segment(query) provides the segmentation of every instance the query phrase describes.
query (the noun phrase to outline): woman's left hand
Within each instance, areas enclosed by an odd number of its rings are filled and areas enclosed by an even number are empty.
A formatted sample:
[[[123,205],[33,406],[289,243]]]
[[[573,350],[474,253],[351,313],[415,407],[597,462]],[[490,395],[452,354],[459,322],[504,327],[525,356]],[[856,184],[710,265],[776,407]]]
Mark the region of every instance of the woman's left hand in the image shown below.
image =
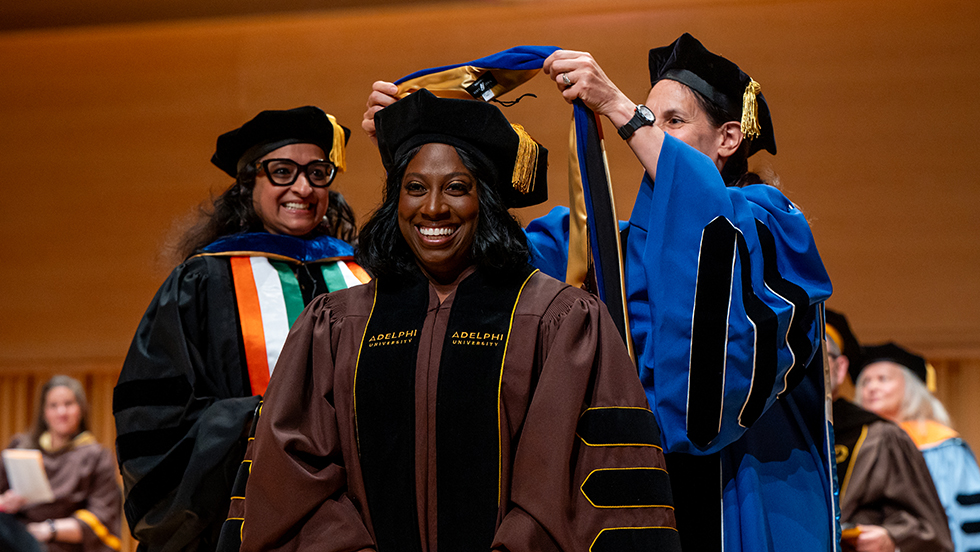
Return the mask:
[[[367,104],[368,110],[363,114],[362,128],[375,145],[377,145],[376,129],[374,121],[374,117],[375,113],[397,101],[398,88],[395,84],[385,81],[376,81],[372,86],[372,91],[368,98]]]
[[[625,124],[633,115],[635,105],[606,75],[590,53],[567,50],[558,50],[550,55],[543,64],[543,71],[552,77],[565,100],[570,103],[577,99],[581,100],[593,111],[608,118],[617,128]]]

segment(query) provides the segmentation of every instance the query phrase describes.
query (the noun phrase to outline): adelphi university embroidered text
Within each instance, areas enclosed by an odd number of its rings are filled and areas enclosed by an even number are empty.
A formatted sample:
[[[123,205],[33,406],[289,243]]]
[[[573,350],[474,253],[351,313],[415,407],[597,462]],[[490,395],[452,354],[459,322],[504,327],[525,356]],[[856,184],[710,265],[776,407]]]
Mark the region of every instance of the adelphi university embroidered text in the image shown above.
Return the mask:
[[[418,334],[418,329],[413,330],[392,332],[374,335],[368,341],[368,346],[372,347],[405,344],[411,342]]]
[[[505,334],[499,333],[473,332],[462,332],[458,331],[453,333],[451,337],[453,345],[488,346],[495,346],[500,344],[505,338]]]

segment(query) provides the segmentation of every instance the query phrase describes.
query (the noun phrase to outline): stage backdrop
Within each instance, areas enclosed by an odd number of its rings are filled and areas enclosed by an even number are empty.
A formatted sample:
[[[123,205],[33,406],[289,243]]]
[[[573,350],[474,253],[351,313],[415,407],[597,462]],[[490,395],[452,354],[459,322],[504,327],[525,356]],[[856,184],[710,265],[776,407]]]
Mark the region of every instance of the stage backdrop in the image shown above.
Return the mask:
[[[779,155],[755,157],[755,167],[776,172],[785,193],[807,213],[835,287],[830,306],[848,313],[858,336],[867,343],[894,339],[930,356],[940,370],[939,392],[968,441],[980,446],[980,386],[980,240],[977,229],[980,188],[977,175],[980,65],[980,9],[976,2],[879,2],[870,0],[689,2],[608,0],[601,2],[483,2],[326,11],[297,14],[0,33],[0,166],[2,170],[0,298],[0,441],[27,426],[34,389],[49,375],[60,371],[83,377],[90,391],[96,429],[102,442],[112,445],[111,388],[141,314],[174,263],[165,250],[202,201],[228,187],[230,180],[209,163],[216,135],[236,127],[262,109],[320,105],[354,131],[349,146],[349,171],[335,182],[363,219],[378,202],[383,174],[377,153],[359,127],[372,81],[392,80],[421,68],[466,61],[518,44],[547,44],[592,52],[612,79],[638,103],[648,91],[647,51],[690,31],[711,49],[735,60],[759,82],[772,108]],[[537,94],[505,112],[551,150],[551,202],[517,214],[525,221],[565,202],[567,132],[571,110],[542,75],[523,89]],[[607,146],[620,218],[628,216],[642,169],[607,123]]]

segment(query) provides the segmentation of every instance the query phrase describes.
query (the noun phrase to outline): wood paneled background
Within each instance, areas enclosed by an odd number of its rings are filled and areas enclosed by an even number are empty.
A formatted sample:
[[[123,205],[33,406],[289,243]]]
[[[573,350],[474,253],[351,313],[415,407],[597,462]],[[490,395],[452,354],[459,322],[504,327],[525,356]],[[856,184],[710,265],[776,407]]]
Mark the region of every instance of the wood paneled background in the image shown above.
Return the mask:
[[[393,80],[420,68],[463,62],[518,44],[549,44],[592,52],[612,79],[638,103],[649,88],[646,51],[690,31],[710,48],[735,60],[760,83],[772,108],[779,155],[753,157],[756,167],[777,173],[784,192],[807,213],[835,289],[829,305],[848,314],[858,337],[867,342],[895,340],[930,356],[939,371],[939,393],[968,441],[980,447],[980,239],[978,235],[980,115],[980,7],[977,3],[850,0],[644,1],[640,0],[439,3],[281,14],[0,32],[0,165],[2,169],[0,301],[0,442],[27,425],[35,388],[51,374],[62,372],[81,377],[89,390],[95,430],[102,442],[112,445],[111,388],[141,314],[173,264],[165,249],[200,202],[231,184],[209,161],[217,135],[237,126],[262,109],[318,104],[355,131],[349,145],[349,171],[335,182],[363,219],[379,199],[383,173],[377,153],[358,128],[370,85],[376,79]],[[567,200],[565,154],[570,110],[543,75],[522,89],[538,94],[505,112],[551,150],[551,202],[518,213],[524,222]],[[607,147],[620,217],[628,216],[642,169],[607,124]]]

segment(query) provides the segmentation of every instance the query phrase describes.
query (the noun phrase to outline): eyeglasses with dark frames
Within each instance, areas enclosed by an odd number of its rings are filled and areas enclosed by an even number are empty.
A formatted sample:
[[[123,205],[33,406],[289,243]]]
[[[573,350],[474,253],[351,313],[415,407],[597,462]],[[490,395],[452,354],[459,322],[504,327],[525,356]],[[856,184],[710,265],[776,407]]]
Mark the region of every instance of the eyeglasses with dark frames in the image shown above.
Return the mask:
[[[302,165],[290,159],[275,158],[263,160],[258,163],[271,183],[276,186],[290,186],[294,184],[301,173],[305,174],[309,184],[313,187],[324,188],[329,187],[336,175],[337,171],[335,165],[327,161],[318,160]]]

